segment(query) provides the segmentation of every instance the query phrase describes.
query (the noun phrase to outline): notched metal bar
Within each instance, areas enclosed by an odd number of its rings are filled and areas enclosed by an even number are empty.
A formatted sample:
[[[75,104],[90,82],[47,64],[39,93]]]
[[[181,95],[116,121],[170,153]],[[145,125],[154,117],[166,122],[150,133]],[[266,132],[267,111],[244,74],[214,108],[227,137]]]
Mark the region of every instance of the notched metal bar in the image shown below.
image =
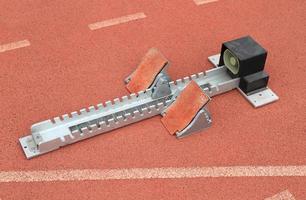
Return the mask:
[[[157,98],[152,96],[153,92],[153,88],[135,93],[100,104],[86,108],[59,117],[34,124],[31,128],[31,134],[19,139],[20,142],[27,158],[31,158],[54,150],[66,145],[125,126],[129,124],[143,120],[160,114],[174,101],[174,96],[179,94],[192,79],[211,97],[229,91],[238,87],[239,83],[239,79],[233,79],[228,75],[224,66],[209,70],[205,72],[201,72],[175,81],[171,81],[166,84],[170,89],[170,94]]]

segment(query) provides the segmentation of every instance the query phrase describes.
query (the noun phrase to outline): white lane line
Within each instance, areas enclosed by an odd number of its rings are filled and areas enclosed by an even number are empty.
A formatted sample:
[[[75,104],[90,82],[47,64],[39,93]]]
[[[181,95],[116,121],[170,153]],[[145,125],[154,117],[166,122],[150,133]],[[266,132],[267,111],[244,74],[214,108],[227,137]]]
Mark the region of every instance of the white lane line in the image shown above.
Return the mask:
[[[30,42],[27,40],[21,40],[23,41],[19,41],[5,44],[1,45],[0,46],[0,53],[6,52],[7,51],[16,49],[25,47],[30,46]]]
[[[0,183],[9,182],[31,182],[54,181],[70,181],[93,180],[114,180],[137,179],[176,179],[183,178],[228,177],[287,177],[306,176],[306,166],[235,166],[231,167],[200,167],[178,168],[138,168],[116,169],[108,169],[104,170],[94,169],[70,170],[60,170],[38,171],[0,171]]]
[[[267,200],[295,200],[295,197],[288,191],[290,190],[286,190],[284,191],[283,191],[271,197],[264,199]]]
[[[194,0],[194,1],[196,5],[200,5],[214,2],[217,2],[219,0]]]
[[[140,12],[141,13],[137,13],[120,17],[111,19],[98,22],[94,23],[88,25],[89,29],[94,30],[107,27],[124,23],[145,18],[147,16],[144,13]]]

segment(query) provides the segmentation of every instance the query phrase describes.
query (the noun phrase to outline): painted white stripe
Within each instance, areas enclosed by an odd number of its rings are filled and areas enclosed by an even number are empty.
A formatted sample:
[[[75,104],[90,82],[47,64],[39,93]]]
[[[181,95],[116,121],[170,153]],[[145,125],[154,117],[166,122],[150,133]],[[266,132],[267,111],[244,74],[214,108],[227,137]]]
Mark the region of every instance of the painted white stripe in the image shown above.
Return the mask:
[[[219,0],[194,0],[194,1],[196,5],[200,5],[214,2],[217,2]]]
[[[271,197],[264,199],[267,200],[295,200],[295,197],[288,191],[290,190],[286,190],[284,191],[283,191]]]
[[[107,20],[94,23],[88,25],[89,29],[94,30],[111,26],[120,24],[125,23],[136,20],[145,18],[147,16],[144,13],[140,12],[141,13],[137,13],[120,17]]]
[[[306,176],[306,166],[236,166],[234,167],[201,167],[179,168],[139,168],[117,169],[108,169],[104,170],[94,169],[72,170],[61,170],[39,171],[4,171],[0,172],[0,182],[30,182],[53,181],[70,181],[93,180],[113,180],[136,179],[167,179],[190,178],[220,177],[281,177],[302,176]]]
[[[21,40],[23,41],[19,41],[5,44],[1,45],[0,46],[0,53],[5,52],[7,51],[16,49],[25,47],[30,46],[30,42],[27,40]]]

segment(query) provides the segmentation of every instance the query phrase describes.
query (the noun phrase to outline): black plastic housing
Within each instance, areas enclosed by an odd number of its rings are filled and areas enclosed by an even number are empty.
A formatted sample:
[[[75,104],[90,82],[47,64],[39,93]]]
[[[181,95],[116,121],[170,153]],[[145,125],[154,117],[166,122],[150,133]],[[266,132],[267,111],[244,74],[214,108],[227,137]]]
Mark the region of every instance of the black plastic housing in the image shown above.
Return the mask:
[[[266,72],[262,71],[255,73],[241,78],[239,86],[242,91],[247,94],[255,90],[257,90],[261,88],[265,88],[267,85],[269,80],[269,76]]]
[[[239,62],[239,71],[235,76],[229,69],[228,72],[233,78],[246,76],[263,70],[265,65],[267,55],[267,51],[260,45],[251,37],[250,36],[246,36],[238,39],[226,42],[222,44],[220,61],[219,62],[219,66],[223,66],[224,65],[223,56],[225,50],[228,49],[238,58]]]

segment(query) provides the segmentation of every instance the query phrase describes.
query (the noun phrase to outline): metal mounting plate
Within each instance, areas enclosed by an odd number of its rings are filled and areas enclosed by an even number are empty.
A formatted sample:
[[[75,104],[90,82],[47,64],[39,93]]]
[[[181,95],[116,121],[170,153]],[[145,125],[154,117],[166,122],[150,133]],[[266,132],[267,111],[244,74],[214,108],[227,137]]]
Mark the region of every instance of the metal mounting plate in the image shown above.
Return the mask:
[[[215,67],[219,67],[218,66],[220,58],[220,54],[216,54],[216,55],[209,56],[208,59]]]
[[[280,98],[268,87],[263,90],[261,90],[259,91],[248,95],[243,92],[240,88],[237,88],[242,95],[252,104],[255,108],[260,107],[278,100]]]
[[[34,140],[33,141],[33,137],[32,135],[28,135],[24,137],[19,139],[19,141],[23,150],[24,150],[24,152],[27,158],[31,158],[36,156],[40,154],[38,150],[37,151],[37,146]]]

